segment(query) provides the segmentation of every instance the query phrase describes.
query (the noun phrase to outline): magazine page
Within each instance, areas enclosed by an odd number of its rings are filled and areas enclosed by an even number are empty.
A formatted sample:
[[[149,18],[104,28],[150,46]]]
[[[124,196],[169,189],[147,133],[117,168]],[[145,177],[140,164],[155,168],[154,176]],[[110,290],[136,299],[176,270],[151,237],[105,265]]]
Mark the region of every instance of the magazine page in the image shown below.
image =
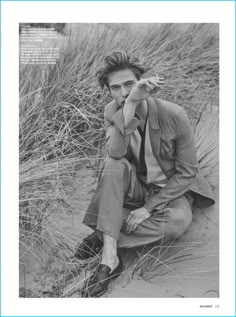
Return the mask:
[[[2,268],[2,314],[14,316],[67,316],[125,315],[154,316],[217,316],[234,314],[235,233],[233,164],[234,156],[231,142],[234,137],[234,44],[233,31],[234,23],[233,2],[152,2],[148,3],[108,2],[58,2],[28,2],[2,3],[2,105],[3,149]]]

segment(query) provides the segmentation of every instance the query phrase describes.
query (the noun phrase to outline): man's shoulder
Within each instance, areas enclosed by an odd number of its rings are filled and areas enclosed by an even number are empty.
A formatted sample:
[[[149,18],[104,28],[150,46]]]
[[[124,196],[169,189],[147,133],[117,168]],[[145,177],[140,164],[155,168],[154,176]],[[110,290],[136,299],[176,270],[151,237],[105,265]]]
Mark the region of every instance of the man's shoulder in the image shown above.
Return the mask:
[[[178,129],[179,125],[184,121],[188,120],[184,108],[172,102],[156,98],[152,98],[151,102],[152,104],[152,109],[153,115],[156,115],[161,126],[163,128],[167,126],[170,128],[172,127],[174,131],[175,130]]]
[[[156,99],[153,99],[159,112],[169,113],[171,115],[177,116],[181,114],[184,110],[183,107],[180,106],[172,102],[166,100],[160,99],[154,98]]]

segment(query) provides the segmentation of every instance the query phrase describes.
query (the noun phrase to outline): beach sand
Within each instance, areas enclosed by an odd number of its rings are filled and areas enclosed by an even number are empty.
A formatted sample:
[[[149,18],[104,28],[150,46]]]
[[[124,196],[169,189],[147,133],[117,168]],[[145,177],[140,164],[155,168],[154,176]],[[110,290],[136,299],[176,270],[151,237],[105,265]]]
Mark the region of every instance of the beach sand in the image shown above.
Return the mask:
[[[110,283],[107,293],[102,297],[117,298],[133,298],[208,297],[219,297],[219,207],[218,200],[215,205],[206,209],[194,209],[193,214],[193,222],[187,232],[177,240],[160,247],[154,244],[143,248],[122,249],[121,253],[125,268],[124,272],[115,280]],[[44,232],[44,244],[28,247],[20,245],[20,297],[81,297],[81,290],[87,277],[91,274],[99,260],[99,256],[92,260],[82,261],[72,259],[76,245],[92,231],[82,224],[83,215],[90,200],[97,182],[89,168],[83,171],[78,171],[75,177],[74,189],[70,194],[70,205],[63,204],[61,210],[50,210],[47,228]],[[214,193],[218,198],[218,188]],[[85,268],[90,265],[89,269]]]

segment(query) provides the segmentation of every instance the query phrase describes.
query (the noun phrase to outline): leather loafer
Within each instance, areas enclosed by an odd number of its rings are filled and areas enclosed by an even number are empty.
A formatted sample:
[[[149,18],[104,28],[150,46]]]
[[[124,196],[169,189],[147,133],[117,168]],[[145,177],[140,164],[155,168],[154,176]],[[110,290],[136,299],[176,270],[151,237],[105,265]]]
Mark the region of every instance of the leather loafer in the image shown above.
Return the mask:
[[[82,260],[87,259],[90,257],[92,257],[99,253],[103,246],[103,244],[101,240],[98,237],[95,231],[93,233],[84,239],[83,240],[78,246],[76,249],[75,254],[74,256]]]
[[[97,269],[93,276],[89,279],[82,293],[82,297],[99,297],[105,293],[107,291],[108,285],[111,280],[116,278],[122,273],[123,269],[123,264],[121,259],[118,255],[119,260],[119,264],[115,270],[111,272],[111,268],[108,266],[104,264],[100,264]]]

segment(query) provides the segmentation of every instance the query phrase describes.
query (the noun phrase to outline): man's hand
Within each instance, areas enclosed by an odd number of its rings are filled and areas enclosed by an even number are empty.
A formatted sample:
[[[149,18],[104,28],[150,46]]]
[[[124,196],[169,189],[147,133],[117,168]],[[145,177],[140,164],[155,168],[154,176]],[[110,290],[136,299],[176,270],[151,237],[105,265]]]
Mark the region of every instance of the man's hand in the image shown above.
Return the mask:
[[[127,99],[127,101],[132,102],[139,102],[144,100],[150,96],[152,94],[158,91],[163,84],[164,82],[164,78],[160,77],[158,75],[148,78],[139,80],[132,89]]]
[[[125,220],[122,229],[126,234],[130,234],[131,232],[135,231],[139,224],[150,217],[152,215],[143,207],[135,210],[131,211],[127,218]]]

